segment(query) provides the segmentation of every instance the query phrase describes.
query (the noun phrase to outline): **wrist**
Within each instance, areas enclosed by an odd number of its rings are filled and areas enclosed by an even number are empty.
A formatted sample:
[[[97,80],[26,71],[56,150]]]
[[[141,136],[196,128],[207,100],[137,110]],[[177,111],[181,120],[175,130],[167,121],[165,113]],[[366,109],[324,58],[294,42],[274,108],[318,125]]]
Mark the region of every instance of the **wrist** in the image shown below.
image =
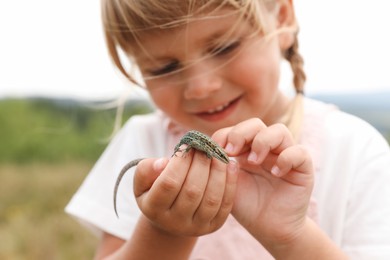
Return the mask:
[[[179,242],[179,246],[181,244],[195,244],[197,237],[191,236],[180,235],[173,233],[167,231],[159,227],[147,218],[147,217],[142,215],[140,218],[139,222],[138,227],[142,229],[153,238],[164,240],[164,242],[173,243]]]
[[[120,252],[117,252],[121,255],[120,259],[163,259],[187,259],[191,253],[197,239],[196,237],[184,236],[176,235],[163,230],[155,225],[148,219],[144,216],[141,216],[132,236],[129,241],[127,241],[125,246],[121,248]]]
[[[341,250],[310,218],[306,217],[302,229],[287,238],[283,238],[277,241],[267,242],[264,245],[267,250],[277,259],[348,259],[346,255]]]

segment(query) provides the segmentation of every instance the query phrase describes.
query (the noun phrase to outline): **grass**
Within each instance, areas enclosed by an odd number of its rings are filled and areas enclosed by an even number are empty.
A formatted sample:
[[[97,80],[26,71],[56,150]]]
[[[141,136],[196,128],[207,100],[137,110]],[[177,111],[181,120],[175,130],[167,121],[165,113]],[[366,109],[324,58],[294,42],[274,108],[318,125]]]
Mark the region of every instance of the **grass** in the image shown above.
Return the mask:
[[[8,99],[0,101],[0,202],[0,259],[48,259],[52,260],[61,259],[92,259],[98,240],[72,218],[64,212],[64,208],[108,143],[108,138],[113,130],[116,110],[112,109],[101,110],[89,107],[95,104],[86,104],[70,100],[25,99]],[[144,103],[133,103],[127,105],[123,117],[123,122],[133,114],[141,114],[151,111],[150,107]]]
[[[64,208],[92,166],[91,162],[73,162],[69,163],[49,164],[31,163],[22,165],[4,164],[0,166],[0,194],[1,200],[0,213],[0,235],[1,239],[0,248],[0,259],[92,259],[97,242],[95,237],[64,212]]]

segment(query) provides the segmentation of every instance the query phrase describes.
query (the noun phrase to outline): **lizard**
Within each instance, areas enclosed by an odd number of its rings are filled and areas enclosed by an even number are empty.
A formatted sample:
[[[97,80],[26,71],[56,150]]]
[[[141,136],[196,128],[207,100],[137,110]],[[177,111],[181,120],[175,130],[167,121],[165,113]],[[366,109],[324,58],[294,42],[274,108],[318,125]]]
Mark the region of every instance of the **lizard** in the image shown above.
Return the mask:
[[[198,131],[194,130],[190,130],[184,135],[182,137],[179,142],[175,147],[172,156],[175,156],[177,152],[183,152],[183,155],[187,154],[192,148],[205,153],[207,157],[211,159],[213,157],[219,160],[224,163],[228,164],[230,159],[222,147],[221,147],[208,136]],[[117,210],[116,202],[118,189],[120,183],[123,177],[128,170],[136,165],[145,158],[139,158],[131,161],[124,166],[121,170],[117,178],[114,189],[114,195],[113,199],[115,214],[119,217]],[[188,146],[184,149],[179,148],[184,144]]]

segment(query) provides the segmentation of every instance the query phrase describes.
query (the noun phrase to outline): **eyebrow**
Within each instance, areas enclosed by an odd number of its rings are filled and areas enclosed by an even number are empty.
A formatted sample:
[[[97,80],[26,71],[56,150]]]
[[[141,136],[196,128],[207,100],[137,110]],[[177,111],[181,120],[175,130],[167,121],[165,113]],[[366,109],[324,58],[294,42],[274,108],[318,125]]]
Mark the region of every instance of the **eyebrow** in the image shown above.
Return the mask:
[[[133,56],[136,59],[137,63],[147,63],[147,64],[155,62],[169,62],[173,60],[177,60],[177,58],[173,57],[169,51],[164,53],[147,53],[141,48],[137,50],[138,54]],[[208,48],[216,44],[217,41],[227,39],[229,38],[224,36],[224,31],[220,30],[220,31],[216,32],[210,36],[205,39],[200,39],[201,43],[198,44],[204,47]],[[233,34],[228,35],[232,37],[238,36],[233,33]]]
[[[217,27],[219,28],[215,28],[211,35],[207,35],[206,38],[202,37],[196,43],[194,43],[204,47],[209,47],[216,43],[216,41],[223,40],[227,40],[231,37],[241,37],[248,30],[243,28],[236,28],[232,30],[230,22],[225,22]],[[173,57],[169,51],[165,53],[148,53],[141,46],[135,51],[139,54],[134,56],[138,64],[144,63],[148,65],[152,63],[158,62],[160,63],[169,62],[173,60],[177,60],[177,58]],[[158,38],[159,33],[153,34],[152,32],[150,35],[157,36]],[[174,40],[171,44],[175,44]]]

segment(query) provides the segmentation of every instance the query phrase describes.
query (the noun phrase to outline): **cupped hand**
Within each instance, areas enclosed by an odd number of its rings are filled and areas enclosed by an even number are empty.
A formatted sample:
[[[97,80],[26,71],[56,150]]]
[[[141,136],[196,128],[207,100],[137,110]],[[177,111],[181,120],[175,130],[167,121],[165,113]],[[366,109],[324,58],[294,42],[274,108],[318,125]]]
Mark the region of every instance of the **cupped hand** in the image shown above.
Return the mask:
[[[140,162],[137,167],[134,179],[134,191],[137,202],[142,212],[152,223],[156,227],[172,234],[178,235],[197,236],[213,232],[223,224],[230,213],[233,205],[234,197],[237,184],[236,164],[232,162],[227,165],[214,158],[210,159],[202,152],[196,151],[193,148],[189,153],[185,154],[178,153],[170,159],[146,159]]]
[[[314,181],[312,161],[307,151],[301,145],[296,145],[288,129],[283,124],[276,124],[268,127],[259,119],[249,119],[237,125],[217,131],[212,137],[225,148],[229,156],[234,156],[239,164],[240,170],[236,195],[232,212],[236,219],[245,227],[259,240],[264,243],[285,241],[298,235],[303,229]]]

